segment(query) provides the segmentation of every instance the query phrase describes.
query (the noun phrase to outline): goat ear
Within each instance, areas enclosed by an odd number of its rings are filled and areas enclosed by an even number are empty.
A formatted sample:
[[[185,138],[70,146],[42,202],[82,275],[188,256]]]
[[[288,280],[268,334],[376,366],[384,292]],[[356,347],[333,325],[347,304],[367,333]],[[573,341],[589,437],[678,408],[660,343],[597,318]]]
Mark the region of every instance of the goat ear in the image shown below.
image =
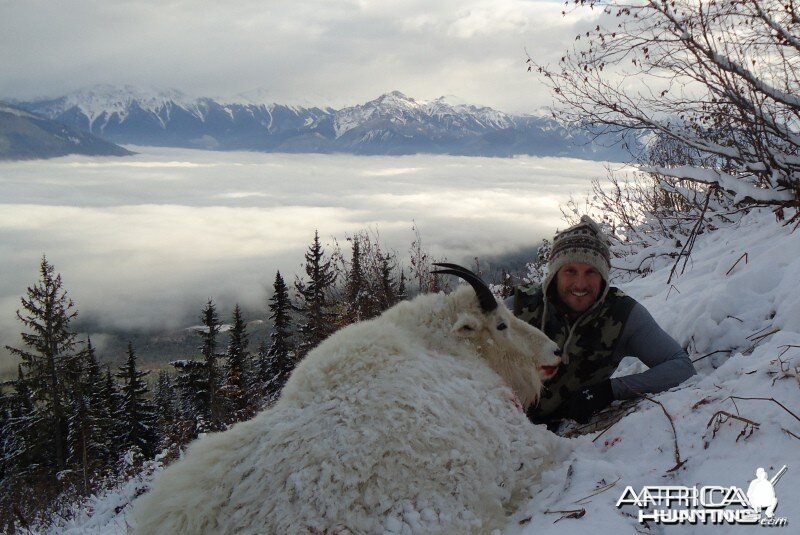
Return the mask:
[[[471,314],[461,313],[458,317],[452,329],[453,332],[458,336],[464,338],[472,338],[478,335],[481,325],[481,320],[477,317]]]

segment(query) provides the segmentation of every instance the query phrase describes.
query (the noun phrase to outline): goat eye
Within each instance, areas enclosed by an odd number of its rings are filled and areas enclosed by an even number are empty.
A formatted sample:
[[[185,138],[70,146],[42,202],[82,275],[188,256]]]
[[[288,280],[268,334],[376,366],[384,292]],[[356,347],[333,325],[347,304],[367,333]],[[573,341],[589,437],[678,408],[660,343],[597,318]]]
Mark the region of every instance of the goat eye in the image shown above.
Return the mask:
[[[501,330],[500,331],[507,329],[507,325],[505,323],[501,323],[497,325],[497,330]]]

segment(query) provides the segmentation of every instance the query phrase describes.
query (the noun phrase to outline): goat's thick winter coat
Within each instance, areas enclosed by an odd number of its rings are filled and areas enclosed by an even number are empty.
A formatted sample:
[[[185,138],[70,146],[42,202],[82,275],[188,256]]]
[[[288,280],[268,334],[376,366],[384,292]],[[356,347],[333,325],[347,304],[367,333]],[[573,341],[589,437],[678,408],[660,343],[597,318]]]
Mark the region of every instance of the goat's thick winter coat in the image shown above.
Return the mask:
[[[399,304],[375,319],[349,326],[324,341],[301,362],[291,376],[278,402],[251,420],[235,425],[231,430],[202,437],[190,446],[186,455],[158,476],[151,491],[136,501],[129,520],[136,534],[252,533],[257,534],[338,533],[487,533],[506,524],[506,513],[517,508],[544,468],[563,453],[564,443],[541,426],[531,425],[519,405],[529,406],[538,396],[542,381],[537,367],[557,365],[556,346],[536,329],[515,318],[502,304],[489,314],[480,310],[474,291],[465,285],[451,294],[426,295]]]

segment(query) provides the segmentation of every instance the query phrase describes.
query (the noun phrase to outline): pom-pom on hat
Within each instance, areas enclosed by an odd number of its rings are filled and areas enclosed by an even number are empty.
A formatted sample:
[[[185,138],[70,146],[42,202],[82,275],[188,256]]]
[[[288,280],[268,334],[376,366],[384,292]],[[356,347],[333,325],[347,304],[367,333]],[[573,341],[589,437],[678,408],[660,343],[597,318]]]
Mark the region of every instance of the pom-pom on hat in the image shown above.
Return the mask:
[[[605,235],[597,223],[585,214],[581,218],[579,223],[555,235],[548,262],[548,275],[545,285],[546,289],[554,279],[559,269],[568,263],[586,263],[596,268],[601,275],[607,286],[609,278],[610,264],[610,254]]]

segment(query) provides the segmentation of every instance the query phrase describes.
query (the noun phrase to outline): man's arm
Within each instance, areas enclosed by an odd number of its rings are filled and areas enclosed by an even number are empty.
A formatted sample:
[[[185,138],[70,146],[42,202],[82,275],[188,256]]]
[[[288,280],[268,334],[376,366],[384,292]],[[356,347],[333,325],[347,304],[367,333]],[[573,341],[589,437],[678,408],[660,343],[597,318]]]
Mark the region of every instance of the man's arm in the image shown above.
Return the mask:
[[[614,353],[614,357],[635,356],[651,369],[641,373],[610,379],[615,399],[626,399],[635,397],[641,393],[657,393],[678,385],[696,373],[690,358],[681,346],[657,324],[645,307],[638,303],[632,309],[617,347]]]

